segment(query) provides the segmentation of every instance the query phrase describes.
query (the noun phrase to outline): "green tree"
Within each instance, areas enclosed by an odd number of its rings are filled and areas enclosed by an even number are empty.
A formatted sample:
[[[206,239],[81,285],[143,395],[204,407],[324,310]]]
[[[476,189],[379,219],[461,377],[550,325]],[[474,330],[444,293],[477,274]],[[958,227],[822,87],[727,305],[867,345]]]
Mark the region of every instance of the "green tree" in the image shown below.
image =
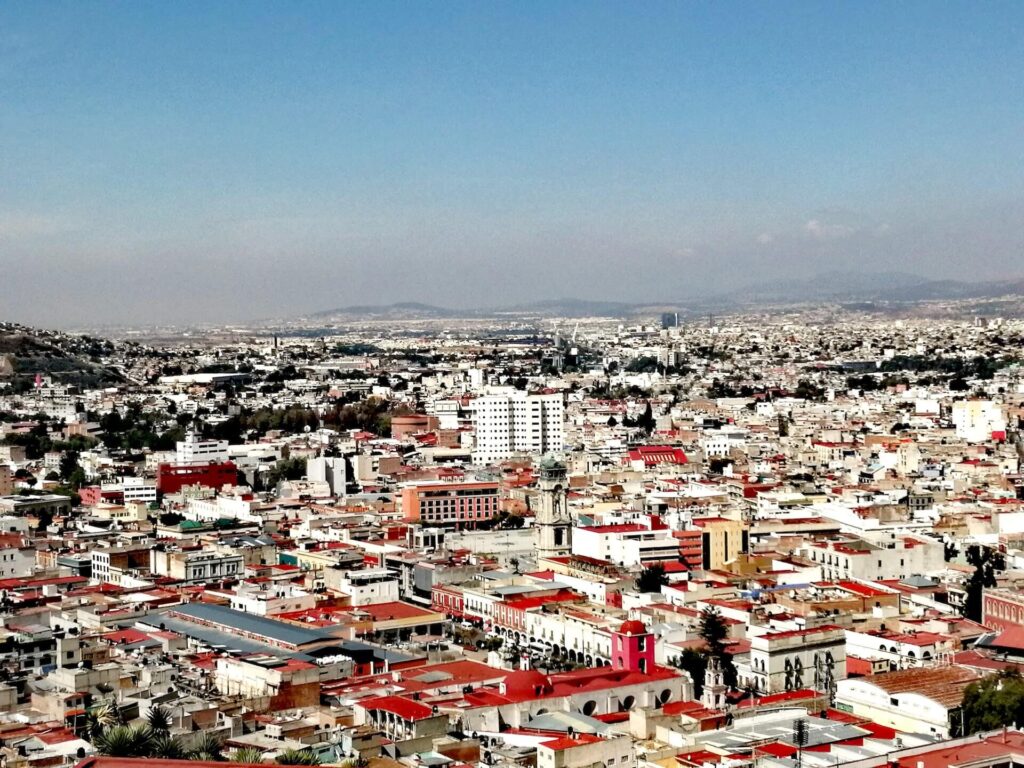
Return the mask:
[[[669,582],[663,565],[659,563],[655,563],[643,569],[636,580],[635,586],[638,591],[643,593],[660,592],[661,588]]]
[[[997,586],[996,571],[1005,569],[1005,562],[1002,554],[985,547],[973,545],[966,550],[966,558],[969,564],[974,566],[975,570],[967,582],[965,598],[962,610],[964,617],[976,622],[981,622],[983,611],[983,594],[985,589]]]
[[[651,403],[647,402],[645,410],[637,420],[637,426],[649,435],[653,432],[655,425]]]
[[[692,648],[686,648],[682,654],[674,658],[672,662],[674,666],[688,673],[693,683],[694,697],[699,699],[702,694],[708,656],[704,653]]]
[[[726,640],[728,636],[728,628],[723,618],[716,608],[712,607],[704,610],[701,615],[700,634],[705,643],[708,655],[718,659],[723,671],[726,685],[735,687],[737,680],[737,672],[731,655],[726,650]]]
[[[996,729],[1010,723],[1024,722],[1024,680],[1017,668],[1010,668],[970,684],[965,690],[959,719],[955,714],[951,717],[954,730],[959,731],[961,727],[969,734]]]
[[[79,468],[79,463],[78,461],[79,455],[77,451],[70,450],[65,452],[61,458],[59,465],[60,476],[66,480],[70,480],[74,474]]]

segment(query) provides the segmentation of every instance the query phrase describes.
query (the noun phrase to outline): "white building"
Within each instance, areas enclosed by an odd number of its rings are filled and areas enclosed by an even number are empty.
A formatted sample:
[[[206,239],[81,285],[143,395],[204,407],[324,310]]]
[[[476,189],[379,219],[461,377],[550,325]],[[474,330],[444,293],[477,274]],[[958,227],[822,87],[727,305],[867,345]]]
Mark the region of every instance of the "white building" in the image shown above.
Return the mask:
[[[864,717],[877,724],[887,726],[906,733],[930,735],[938,739],[950,739],[951,715],[960,708],[965,688],[979,677],[976,673],[963,667],[945,666],[928,669],[909,669],[840,681],[837,686],[836,707],[851,714]]]
[[[399,579],[388,569],[368,569],[355,571],[341,572],[331,569],[325,569],[325,580],[327,588],[350,595],[351,606],[358,606],[389,602],[398,602],[400,598]]]
[[[307,591],[290,584],[276,584],[264,582],[257,585],[242,583],[230,597],[230,607],[234,610],[261,616],[270,616],[282,613],[312,609],[316,603],[315,595]]]
[[[846,640],[844,630],[838,626],[827,625],[816,628],[790,631],[770,632],[751,638],[749,683],[754,690],[764,693],[775,693],[812,687],[818,690],[828,690],[830,686],[846,678]]]
[[[331,496],[344,496],[346,491],[347,476],[346,461],[344,457],[316,457],[307,460],[306,477],[311,482],[322,482],[328,485]]]
[[[176,442],[176,463],[180,465],[199,465],[226,462],[229,458],[229,445],[227,441],[217,440],[203,440],[194,433],[189,433],[184,441]]]
[[[976,443],[988,441],[993,438],[993,433],[1005,433],[1006,427],[1006,419],[1001,407],[989,400],[966,400],[953,403],[951,418],[955,428],[957,437],[963,440]]]
[[[485,395],[473,401],[475,438],[476,444],[471,458],[475,464],[489,464],[510,458],[517,454],[561,453],[564,449],[564,406],[562,393],[534,394],[510,390],[506,393]]]

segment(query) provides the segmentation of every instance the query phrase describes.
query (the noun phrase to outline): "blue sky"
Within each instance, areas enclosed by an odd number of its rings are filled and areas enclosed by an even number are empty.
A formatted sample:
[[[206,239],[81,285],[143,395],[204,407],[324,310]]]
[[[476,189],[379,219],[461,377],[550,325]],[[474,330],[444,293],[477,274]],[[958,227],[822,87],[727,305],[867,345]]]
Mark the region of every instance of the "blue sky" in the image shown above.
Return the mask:
[[[813,272],[899,270],[930,276],[987,279],[1024,274],[1024,5],[1019,3],[879,2],[836,3],[360,2],[125,2],[55,3],[39,1],[0,5],[0,263],[8,284],[5,318],[47,324],[250,319],[371,301],[416,300],[465,307],[573,295],[589,298],[670,300]]]

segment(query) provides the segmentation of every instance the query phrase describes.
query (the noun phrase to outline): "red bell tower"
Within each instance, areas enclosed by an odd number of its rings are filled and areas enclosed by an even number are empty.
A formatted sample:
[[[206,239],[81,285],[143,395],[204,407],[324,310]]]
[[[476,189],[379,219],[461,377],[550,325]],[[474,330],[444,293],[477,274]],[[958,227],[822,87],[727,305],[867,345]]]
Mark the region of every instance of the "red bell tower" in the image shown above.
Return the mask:
[[[631,620],[623,623],[618,630],[612,633],[612,667],[616,669],[625,669],[645,673],[650,672],[654,668],[655,650],[654,638],[641,621]]]

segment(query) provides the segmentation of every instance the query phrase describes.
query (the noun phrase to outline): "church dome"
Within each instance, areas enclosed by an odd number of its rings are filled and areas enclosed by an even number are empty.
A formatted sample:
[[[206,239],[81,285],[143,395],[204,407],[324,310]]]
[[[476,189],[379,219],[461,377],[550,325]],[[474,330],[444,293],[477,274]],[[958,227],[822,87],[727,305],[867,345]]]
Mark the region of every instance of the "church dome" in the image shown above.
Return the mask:
[[[630,635],[648,634],[648,631],[642,622],[635,620],[628,620],[622,624],[618,631],[619,634]]]

